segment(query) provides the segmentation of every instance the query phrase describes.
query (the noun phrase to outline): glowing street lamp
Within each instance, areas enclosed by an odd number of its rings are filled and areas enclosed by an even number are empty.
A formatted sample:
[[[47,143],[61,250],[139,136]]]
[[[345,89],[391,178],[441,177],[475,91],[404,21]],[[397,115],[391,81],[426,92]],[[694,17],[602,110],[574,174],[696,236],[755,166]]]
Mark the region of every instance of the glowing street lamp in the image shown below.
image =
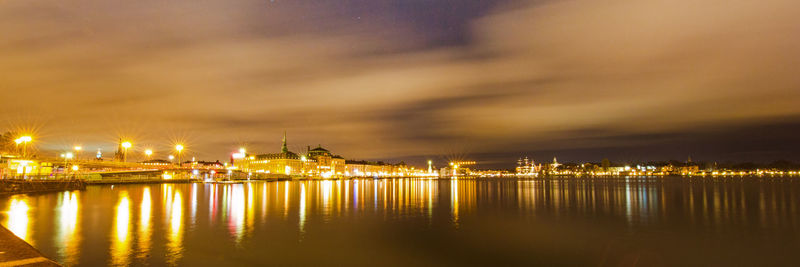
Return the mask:
[[[82,150],[82,146],[74,146],[73,148],[76,152],[76,159],[79,159],[79,155],[81,150]]]
[[[132,143],[128,141],[126,141],[120,144],[124,148],[123,153],[123,162],[126,162],[127,160],[127,153],[128,149],[132,147]]]
[[[64,174],[68,173],[67,172],[67,167],[68,161],[72,159],[74,155],[72,152],[67,152],[63,154],[60,155],[64,158]]]
[[[149,160],[151,156],[153,153],[154,152],[150,149],[146,149],[144,152],[144,153],[146,156],[148,160]]]
[[[184,148],[185,147],[181,144],[177,144],[175,147],[176,150],[178,155],[177,160],[178,158],[178,164],[180,167],[181,163],[181,157],[182,151]]]
[[[15,142],[17,145],[22,144],[23,146],[23,152],[22,154],[23,158],[26,157],[27,151],[27,144],[31,142],[32,141],[32,137],[30,136],[22,136],[15,140]]]

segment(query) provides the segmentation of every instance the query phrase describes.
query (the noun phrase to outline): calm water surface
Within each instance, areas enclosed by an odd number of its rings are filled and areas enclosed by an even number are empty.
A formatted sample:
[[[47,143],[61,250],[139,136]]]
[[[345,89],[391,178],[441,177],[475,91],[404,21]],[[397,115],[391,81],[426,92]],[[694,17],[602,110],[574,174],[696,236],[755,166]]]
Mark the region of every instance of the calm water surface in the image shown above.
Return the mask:
[[[145,265],[221,266],[226,265],[487,265],[525,265],[658,266],[797,265],[800,259],[800,180],[789,178],[675,178],[444,180],[407,179],[330,181],[259,182],[241,184],[178,184],[90,186],[84,191],[16,196],[0,199],[0,223],[53,259],[68,266]]]

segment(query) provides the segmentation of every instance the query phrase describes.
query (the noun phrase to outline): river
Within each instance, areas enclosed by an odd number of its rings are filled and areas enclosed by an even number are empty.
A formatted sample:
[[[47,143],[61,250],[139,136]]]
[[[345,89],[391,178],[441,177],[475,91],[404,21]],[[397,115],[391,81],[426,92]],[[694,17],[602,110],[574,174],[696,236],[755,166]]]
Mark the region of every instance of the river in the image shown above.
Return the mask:
[[[90,186],[84,191],[10,196],[0,199],[0,223],[52,259],[67,266],[142,265],[160,266],[327,265],[410,266],[472,265],[501,266],[510,265],[655,266],[795,265],[800,259],[800,179],[768,177],[708,178],[664,177],[660,178],[628,178],[477,179],[449,180],[410,179],[267,182],[236,184],[159,184]]]

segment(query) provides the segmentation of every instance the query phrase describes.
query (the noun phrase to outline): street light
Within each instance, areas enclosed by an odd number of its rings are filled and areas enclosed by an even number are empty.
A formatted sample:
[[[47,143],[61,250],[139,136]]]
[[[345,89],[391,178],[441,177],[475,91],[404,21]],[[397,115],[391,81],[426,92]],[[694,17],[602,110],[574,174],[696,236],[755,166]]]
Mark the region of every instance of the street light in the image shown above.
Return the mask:
[[[148,160],[149,160],[151,156],[153,153],[154,152],[150,149],[146,149],[144,152]]]
[[[127,150],[132,147],[132,143],[128,141],[126,141],[120,144],[124,148],[123,153],[123,162],[126,162],[127,158]]]
[[[178,153],[178,164],[179,168],[181,164],[181,153],[184,148],[185,147],[181,144],[177,144],[175,147]]]
[[[22,136],[15,140],[15,142],[17,145],[22,144],[23,146],[23,150],[22,157],[25,158],[27,153],[27,144],[32,141],[32,137],[30,136]]]
[[[67,152],[61,155],[64,157],[64,173],[66,176],[67,172],[67,165],[69,160],[73,158],[73,156],[74,156],[72,152]]]
[[[82,150],[82,147],[80,146],[74,146],[73,148],[76,152],[76,159],[79,159],[79,155],[81,150]]]

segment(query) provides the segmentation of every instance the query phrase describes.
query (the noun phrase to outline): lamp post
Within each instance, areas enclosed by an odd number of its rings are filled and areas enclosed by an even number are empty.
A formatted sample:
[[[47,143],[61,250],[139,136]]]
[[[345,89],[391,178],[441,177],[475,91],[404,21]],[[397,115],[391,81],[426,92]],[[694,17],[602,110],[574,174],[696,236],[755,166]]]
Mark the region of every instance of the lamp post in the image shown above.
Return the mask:
[[[82,149],[82,146],[75,146],[72,148],[76,151],[75,156],[76,160],[79,159],[80,159],[80,153]]]
[[[76,175],[79,169],[79,166],[74,164],[73,164],[71,168],[72,169],[73,177],[76,177]]]
[[[123,148],[123,162],[126,162],[127,160],[127,153],[128,149],[132,147],[132,143],[128,141],[126,141],[121,144],[121,145]]]
[[[182,151],[184,148],[185,147],[181,144],[177,144],[175,147],[175,148],[177,152],[178,165],[180,168],[181,164],[181,157]]]
[[[73,158],[73,156],[74,156],[72,152],[66,152],[67,153],[63,154],[64,156],[64,173],[66,176],[67,172],[67,165],[69,160]]]
[[[17,145],[22,144],[23,148],[23,151],[22,156],[24,159],[27,155],[27,144],[32,141],[32,137],[30,136],[22,136],[15,140],[15,142]]]

